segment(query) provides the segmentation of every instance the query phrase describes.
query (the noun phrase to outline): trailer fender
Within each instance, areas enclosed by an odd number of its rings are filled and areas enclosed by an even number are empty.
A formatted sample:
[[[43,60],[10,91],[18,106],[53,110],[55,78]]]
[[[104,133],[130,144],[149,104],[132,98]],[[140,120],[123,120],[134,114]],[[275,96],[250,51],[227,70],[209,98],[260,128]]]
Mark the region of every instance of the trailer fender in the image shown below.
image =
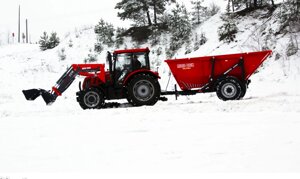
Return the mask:
[[[250,80],[246,80],[246,82],[244,82],[240,79],[238,77],[226,75],[221,75],[223,76],[220,76],[214,81],[213,86],[215,90],[217,86],[222,80],[223,80],[227,78],[232,78],[239,82],[239,83],[241,86],[245,86],[247,89],[247,87],[250,82]]]

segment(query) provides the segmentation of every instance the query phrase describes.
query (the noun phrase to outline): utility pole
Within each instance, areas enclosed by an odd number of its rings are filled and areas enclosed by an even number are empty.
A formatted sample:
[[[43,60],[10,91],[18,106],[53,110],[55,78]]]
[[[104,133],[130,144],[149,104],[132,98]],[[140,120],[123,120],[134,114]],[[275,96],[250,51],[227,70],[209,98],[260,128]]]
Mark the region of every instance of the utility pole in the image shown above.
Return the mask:
[[[28,43],[28,20],[26,18],[26,43]]]
[[[7,35],[7,44],[10,44],[10,32],[8,30]]]
[[[19,8],[18,19],[18,43],[20,43],[20,37],[21,39],[20,35],[21,37],[20,32],[20,6],[19,4]]]

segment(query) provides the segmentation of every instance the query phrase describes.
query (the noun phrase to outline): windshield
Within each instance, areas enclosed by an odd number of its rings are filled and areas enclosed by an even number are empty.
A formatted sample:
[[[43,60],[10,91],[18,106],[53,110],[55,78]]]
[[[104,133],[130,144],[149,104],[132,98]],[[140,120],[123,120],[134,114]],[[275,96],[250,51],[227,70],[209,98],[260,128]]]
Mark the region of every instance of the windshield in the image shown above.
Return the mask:
[[[130,54],[119,54],[117,57],[116,61],[115,62],[115,69],[118,70],[122,70],[127,67],[130,67],[131,63],[131,58],[132,58]]]

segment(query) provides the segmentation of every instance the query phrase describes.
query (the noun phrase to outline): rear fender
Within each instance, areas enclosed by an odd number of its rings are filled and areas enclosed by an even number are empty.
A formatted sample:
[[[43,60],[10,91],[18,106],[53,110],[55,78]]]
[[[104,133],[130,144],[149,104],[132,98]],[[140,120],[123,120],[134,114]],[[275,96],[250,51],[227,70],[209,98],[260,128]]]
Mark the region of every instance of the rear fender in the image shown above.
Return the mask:
[[[142,70],[137,70],[133,72],[132,72],[128,75],[127,76],[124,80],[123,84],[125,87],[128,83],[135,75],[140,74],[147,74],[154,77],[155,79],[159,79],[162,77],[160,77],[158,72],[154,72],[150,70],[140,69]]]

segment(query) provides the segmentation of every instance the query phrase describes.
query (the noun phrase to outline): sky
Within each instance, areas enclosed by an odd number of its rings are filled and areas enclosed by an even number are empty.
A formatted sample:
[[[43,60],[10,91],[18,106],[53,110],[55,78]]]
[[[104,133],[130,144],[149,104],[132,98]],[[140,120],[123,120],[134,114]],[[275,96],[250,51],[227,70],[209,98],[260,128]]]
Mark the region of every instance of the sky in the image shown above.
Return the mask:
[[[101,18],[112,23],[117,26],[129,26],[128,22],[121,21],[117,16],[117,10],[114,9],[115,4],[120,0],[1,0],[0,7],[0,33],[6,37],[14,32],[17,35],[18,9],[19,3],[21,6],[21,32],[25,32],[25,19],[28,18],[29,27],[29,31],[32,41],[35,41],[42,33],[44,31],[50,32],[55,31],[62,34],[75,29],[75,27],[86,25],[95,25],[99,20]]]
[[[57,32],[59,36],[63,36],[66,33],[86,25],[90,26],[94,26],[99,20],[101,18],[119,27],[129,27],[131,23],[130,21],[123,21],[118,18],[117,15],[118,10],[114,9],[116,3],[122,0],[1,0],[0,7],[0,45],[6,43],[9,35],[12,42],[12,32],[17,36],[18,10],[18,6],[21,5],[21,33],[25,33],[25,19],[28,19],[29,29],[29,37],[32,43],[37,41],[44,31],[51,32]],[[227,0],[205,0],[206,5],[207,4],[213,1],[217,2],[217,4],[224,4]],[[183,3],[188,7],[190,4],[190,0],[177,0],[178,2]],[[18,38],[15,37],[15,43]]]
[[[36,42],[44,31],[51,32],[56,32],[61,36],[68,32],[84,26],[94,26],[99,20],[101,18],[119,27],[129,27],[131,23],[130,21],[122,21],[117,16],[118,11],[114,8],[117,2],[122,0],[0,0],[0,45],[7,43],[7,38],[9,35],[12,42],[12,33],[17,34],[18,10],[18,6],[21,5],[21,32],[25,34],[25,19],[28,19],[29,25],[29,37],[32,42]],[[225,9],[228,0],[204,0],[204,6],[214,1],[218,5]],[[190,0],[177,0],[177,2],[185,4],[189,9],[190,4]],[[274,0],[278,2],[283,0]]]

